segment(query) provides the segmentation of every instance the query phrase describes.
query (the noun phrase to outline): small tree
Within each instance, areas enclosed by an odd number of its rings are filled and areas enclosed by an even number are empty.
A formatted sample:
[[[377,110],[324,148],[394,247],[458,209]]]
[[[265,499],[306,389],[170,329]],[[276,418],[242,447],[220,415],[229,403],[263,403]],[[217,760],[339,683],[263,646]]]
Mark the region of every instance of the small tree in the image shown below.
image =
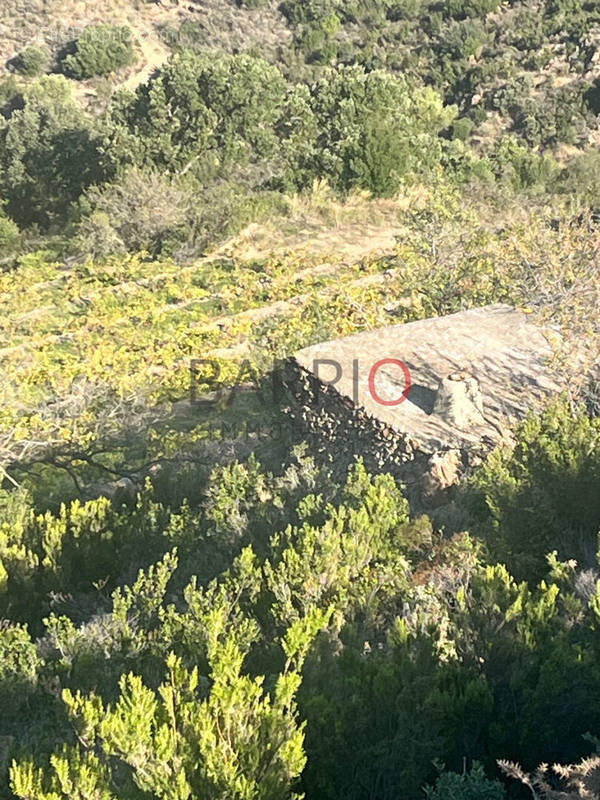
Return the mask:
[[[67,213],[70,205],[89,184],[101,182],[103,170],[91,119],[72,96],[68,81],[62,76],[48,75],[26,87],[23,92],[13,103],[13,109],[6,120],[0,114],[0,178],[8,215],[20,225],[37,224],[47,226]]]
[[[308,151],[313,177],[325,177],[337,188],[345,190],[357,187],[366,188],[378,195],[389,195],[397,191],[403,178],[410,174],[427,172],[439,164],[441,156],[440,132],[452,122],[456,115],[456,107],[444,105],[441,97],[430,88],[415,87],[406,78],[377,70],[368,73],[361,67],[354,66],[326,70],[323,76],[311,86],[310,104],[317,121],[318,135],[312,149]]]

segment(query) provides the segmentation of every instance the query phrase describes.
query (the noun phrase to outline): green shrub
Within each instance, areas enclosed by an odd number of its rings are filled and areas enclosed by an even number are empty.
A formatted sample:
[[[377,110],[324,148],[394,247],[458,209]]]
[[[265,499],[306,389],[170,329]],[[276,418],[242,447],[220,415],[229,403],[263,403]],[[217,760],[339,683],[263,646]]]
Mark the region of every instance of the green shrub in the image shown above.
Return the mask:
[[[468,117],[463,117],[454,121],[452,128],[452,137],[461,141],[466,141],[470,136],[475,126],[474,121]]]
[[[503,0],[449,0],[445,5],[448,15],[456,19],[464,19],[468,17],[479,17],[484,16],[490,12],[496,10],[500,5]]]
[[[0,700],[3,711],[3,724],[12,726],[19,723],[28,711],[27,707],[31,700],[36,688],[40,663],[35,644],[32,640],[25,626],[8,624],[4,619],[0,627]],[[0,582],[0,592],[3,586]]]
[[[522,51],[528,52],[534,55],[540,52],[544,47],[545,39],[543,27],[543,13],[539,8],[528,5],[514,7],[513,25],[503,32],[504,43]]]
[[[123,107],[115,106],[113,110],[113,137],[108,148],[110,157],[119,162],[143,164],[186,174],[200,175],[205,184],[214,178],[223,163],[246,163],[260,158],[262,164],[270,156],[279,155],[278,129],[289,125],[286,105],[288,85],[280,70],[262,59],[244,54],[217,58],[185,51],[173,57],[155,78],[139,89],[134,100]]]
[[[509,186],[516,191],[535,187],[550,188],[559,173],[559,166],[551,156],[542,156],[532,151],[511,135],[506,135],[499,140],[489,158],[491,167],[498,181]]]
[[[387,13],[388,19],[392,21],[399,21],[405,19],[414,19],[419,16],[424,4],[423,0],[395,0],[397,1],[390,4]]]
[[[584,95],[584,100],[588,109],[595,115],[600,115],[600,77],[591,85]]]
[[[0,79],[0,117],[9,118],[12,112],[22,106],[23,102],[23,96],[22,89],[19,82],[13,74],[4,79]]]
[[[546,36],[550,36],[567,33],[571,41],[576,41],[584,37],[595,17],[588,10],[585,0],[549,0],[545,4],[544,24],[543,29]],[[588,4],[591,11],[592,4]]]
[[[292,25],[309,24],[322,21],[334,15],[340,4],[334,0],[284,0],[281,6],[281,11]]]
[[[504,800],[506,794],[502,785],[497,780],[490,780],[486,778],[482,765],[474,763],[471,771],[462,775],[451,772],[446,772],[440,775],[433,788],[429,787],[425,790],[427,800],[476,800]]]
[[[582,411],[574,414],[565,402],[548,407],[540,416],[531,416],[520,426],[514,450],[497,450],[472,480],[483,521],[482,529],[494,558],[508,565],[511,572],[519,579],[538,580],[547,572],[546,555],[555,550],[563,561],[573,557],[582,567],[596,564],[600,519],[600,419],[591,419]]]
[[[581,155],[573,161],[563,170],[558,183],[560,191],[564,192],[574,197],[593,212],[597,214],[600,210],[600,151],[593,149]]]
[[[17,224],[3,214],[0,206],[0,257],[4,251],[9,251],[15,246],[18,241],[20,233]]]
[[[462,59],[468,59],[474,56],[478,56],[487,41],[488,37],[485,27],[479,19],[466,19],[462,21],[450,20],[444,27],[438,46],[439,54],[450,56],[453,62]],[[460,64],[458,72],[464,71],[464,65]]]
[[[522,96],[511,110],[515,128],[531,146],[556,144],[560,142],[575,144],[578,135],[584,128],[588,111],[586,106],[582,89],[566,86],[548,91],[541,101],[531,95]]]
[[[135,50],[131,30],[126,26],[119,26],[105,24],[94,26],[87,26],[72,46],[73,51],[64,55],[60,62],[62,70],[67,76],[77,79],[82,79],[106,75],[120,68],[133,64],[135,60]]]
[[[488,115],[483,103],[475,106],[469,110],[469,117],[473,122],[476,127],[486,120]]]
[[[49,64],[49,57],[47,52],[42,48],[35,46],[30,46],[23,49],[11,62],[12,68],[17,72],[28,77],[34,77],[42,73],[47,71]]]

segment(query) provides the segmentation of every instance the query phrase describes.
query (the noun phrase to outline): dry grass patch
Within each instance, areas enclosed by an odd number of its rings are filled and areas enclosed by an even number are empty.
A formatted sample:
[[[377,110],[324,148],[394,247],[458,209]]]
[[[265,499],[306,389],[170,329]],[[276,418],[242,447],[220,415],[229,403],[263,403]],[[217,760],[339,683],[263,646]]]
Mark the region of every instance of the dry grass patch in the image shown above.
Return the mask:
[[[307,257],[317,255],[321,258],[341,258],[355,263],[367,256],[382,256],[394,253],[397,236],[407,229],[402,220],[408,210],[422,206],[429,192],[423,187],[413,187],[397,197],[388,199],[373,199],[366,191],[354,192],[345,199],[338,198],[325,181],[316,181],[310,192],[286,197],[286,213],[264,222],[250,224],[243,231],[220,246],[215,254],[244,259],[260,258],[272,254],[305,253]]]

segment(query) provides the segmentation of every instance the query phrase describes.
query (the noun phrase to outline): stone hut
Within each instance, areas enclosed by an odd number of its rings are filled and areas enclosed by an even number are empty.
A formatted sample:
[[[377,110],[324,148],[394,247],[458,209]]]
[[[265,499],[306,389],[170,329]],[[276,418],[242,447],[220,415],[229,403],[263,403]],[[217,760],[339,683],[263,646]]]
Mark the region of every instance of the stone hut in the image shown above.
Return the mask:
[[[446,491],[466,469],[479,462],[488,450],[510,435],[513,424],[567,388],[552,362],[554,352],[548,331],[536,324],[530,315],[506,305],[494,305],[434,318],[383,328],[301,349],[289,363],[287,385],[293,397],[290,413],[308,432],[317,448],[343,469],[355,455],[361,455],[370,469],[389,470],[398,475],[427,507],[444,501]]]

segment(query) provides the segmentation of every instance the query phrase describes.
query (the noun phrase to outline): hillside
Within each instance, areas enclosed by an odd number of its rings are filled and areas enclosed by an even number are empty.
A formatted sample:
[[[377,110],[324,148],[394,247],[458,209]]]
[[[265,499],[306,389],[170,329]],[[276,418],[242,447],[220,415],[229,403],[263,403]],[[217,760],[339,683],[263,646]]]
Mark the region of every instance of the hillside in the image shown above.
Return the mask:
[[[0,798],[31,800],[418,800],[544,800],[600,799],[600,563],[597,556],[600,515],[600,10],[587,0],[450,0],[249,0],[77,1],[7,2],[0,31]],[[290,356],[309,346],[366,331],[385,348],[387,327],[497,304],[542,331],[552,370],[567,388],[467,460],[446,447],[424,460],[427,469],[455,468],[435,503],[399,459],[363,459],[349,447],[351,431],[334,438],[303,424],[294,402],[314,404],[315,420],[324,398],[303,396],[280,378]],[[346,398],[344,407],[359,419],[367,412]],[[482,368],[495,365],[477,340]]]
[[[7,272],[2,281],[2,335],[0,353],[4,372],[2,446],[4,463],[53,458],[52,452],[79,448],[79,441],[116,433],[129,415],[161,419],[158,406],[188,398],[190,358],[217,357],[222,366],[221,382],[232,382],[246,358],[259,374],[274,360],[310,343],[358,331],[497,301],[530,308],[563,332],[573,348],[585,341],[592,362],[599,331],[595,314],[600,290],[596,266],[599,245],[595,231],[587,222],[553,231],[549,213],[525,208],[515,219],[497,214],[494,226],[481,219],[479,205],[460,209],[458,197],[447,192],[443,202],[425,189],[414,189],[403,198],[381,204],[359,197],[337,205],[338,225],[319,217],[319,196],[307,198],[294,215],[273,222],[271,232],[256,225],[221,247],[218,253],[182,267],[170,260],[150,261],[136,256],[70,266],[36,255],[25,258],[16,272]],[[158,441],[144,457],[150,462],[161,456]],[[357,251],[353,238],[362,232],[365,252]],[[585,378],[585,373],[573,382],[574,393]],[[95,413],[85,425],[88,402]],[[122,405],[115,420],[110,411]],[[422,213],[434,216],[425,225]],[[100,398],[108,405],[101,413]],[[364,225],[371,212],[371,228]],[[329,212],[337,206],[331,198]]]

